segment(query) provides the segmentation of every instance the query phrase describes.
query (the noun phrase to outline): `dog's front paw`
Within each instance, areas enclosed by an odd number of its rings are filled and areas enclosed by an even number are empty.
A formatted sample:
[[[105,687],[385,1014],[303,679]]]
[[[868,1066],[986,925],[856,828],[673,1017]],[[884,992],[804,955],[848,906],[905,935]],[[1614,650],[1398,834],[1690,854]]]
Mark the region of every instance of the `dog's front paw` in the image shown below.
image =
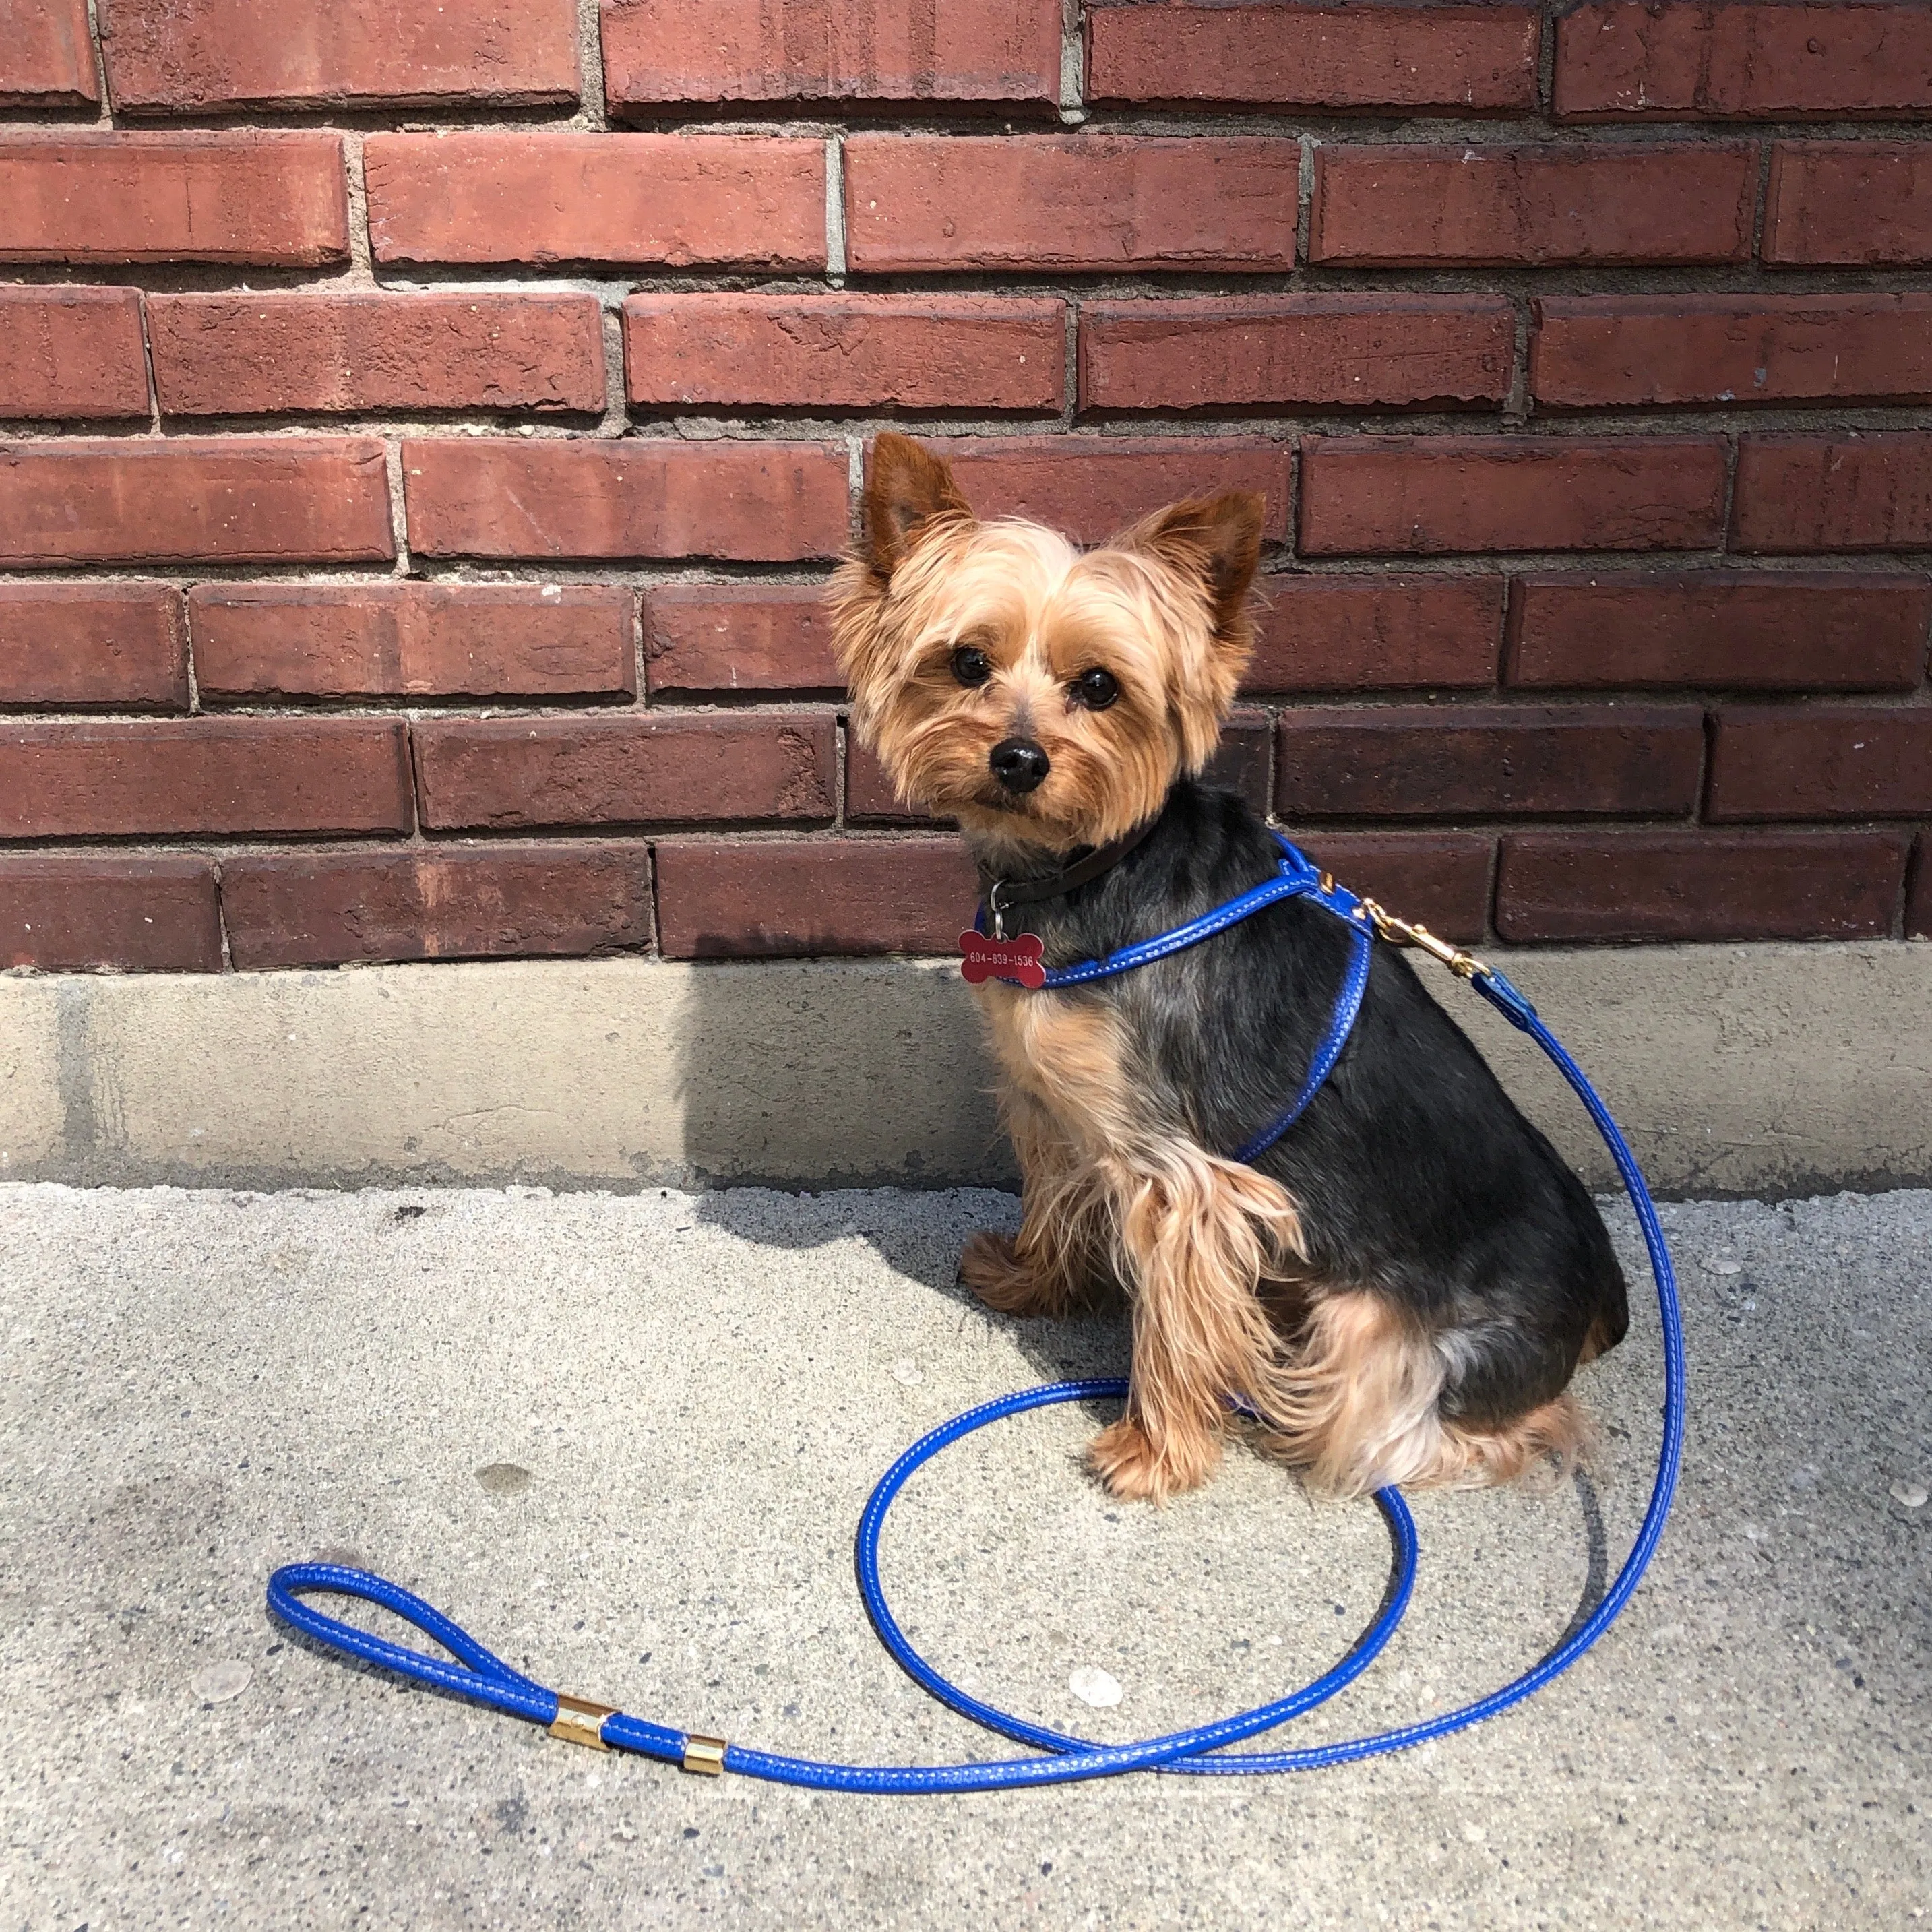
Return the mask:
[[[1168,1437],[1158,1444],[1131,1415],[1124,1416],[1100,1433],[1088,1447],[1087,1463],[1112,1495],[1124,1499],[1163,1502],[1171,1496],[1198,1488],[1206,1484],[1220,1458],[1220,1442],[1210,1433]]]
[[[998,1312],[1018,1316],[1052,1312],[1056,1298],[1043,1288],[1034,1270],[1018,1256],[1012,1236],[984,1231],[971,1238],[962,1252],[958,1270],[960,1279],[986,1306]]]

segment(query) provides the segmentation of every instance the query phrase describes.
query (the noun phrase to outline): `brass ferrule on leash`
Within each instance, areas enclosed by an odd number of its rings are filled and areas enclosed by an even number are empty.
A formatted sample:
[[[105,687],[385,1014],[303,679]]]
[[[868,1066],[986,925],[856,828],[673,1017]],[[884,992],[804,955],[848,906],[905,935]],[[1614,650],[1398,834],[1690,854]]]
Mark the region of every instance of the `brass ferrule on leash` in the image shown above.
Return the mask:
[[[722,1774],[727,1740],[698,1734],[686,1734],[682,1768],[687,1772],[714,1777]]]
[[[600,1750],[609,1749],[602,1736],[604,1720],[616,1714],[618,1708],[559,1694],[557,1714],[548,1728],[551,1736]]]
[[[1425,926],[1396,918],[1372,898],[1364,897],[1359,902],[1381,939],[1399,946],[1420,948],[1466,980],[1490,970],[1481,960],[1438,938]]]

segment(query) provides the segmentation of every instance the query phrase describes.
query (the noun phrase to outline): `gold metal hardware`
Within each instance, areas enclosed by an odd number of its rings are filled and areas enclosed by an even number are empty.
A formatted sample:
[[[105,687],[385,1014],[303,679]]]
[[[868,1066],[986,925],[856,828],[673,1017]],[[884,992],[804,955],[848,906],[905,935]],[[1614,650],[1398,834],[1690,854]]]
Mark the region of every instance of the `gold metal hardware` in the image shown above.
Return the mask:
[[[682,1767],[687,1772],[716,1777],[722,1774],[727,1740],[695,1734],[686,1734]]]
[[[608,1750],[602,1735],[603,1720],[617,1713],[617,1708],[560,1694],[556,1716],[548,1728],[551,1735],[579,1744],[600,1750]]]
[[[1421,949],[1462,978],[1470,979],[1479,974],[1487,974],[1490,970],[1480,959],[1438,938],[1423,926],[1402,920],[1389,914],[1373,899],[1364,897],[1360,902],[1380,938],[1392,944]]]

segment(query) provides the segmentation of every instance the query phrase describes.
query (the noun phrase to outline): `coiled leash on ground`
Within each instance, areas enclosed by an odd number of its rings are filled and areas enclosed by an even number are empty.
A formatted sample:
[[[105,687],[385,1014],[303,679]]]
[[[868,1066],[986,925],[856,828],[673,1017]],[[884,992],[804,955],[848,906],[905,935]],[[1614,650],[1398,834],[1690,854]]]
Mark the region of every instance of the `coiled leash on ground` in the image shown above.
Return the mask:
[[[1280,898],[1307,896],[1350,924],[1359,935],[1334,1017],[1289,1112],[1238,1153],[1250,1160],[1288,1129],[1312,1097],[1344,1047],[1366,984],[1370,935],[1429,951],[1540,1046],[1577,1095],[1609,1148],[1638,1220],[1658,1297],[1665,1375],[1662,1438],[1656,1481],[1631,1550],[1599,1604],[1535,1666],[1491,1694],[1436,1718],[1357,1738],[1294,1750],[1229,1753],[1226,1748],[1273,1729],[1333,1697],[1367,1668],[1393,1635],[1412,1596],[1418,1554],[1413,1519],[1396,1488],[1375,1492],[1394,1544],[1395,1573],[1380,1611],[1346,1654],[1323,1676],[1276,1701],[1216,1722],[1124,1745],[1100,1745],[1028,1722],[968,1695],[920,1655],[893,1617],[878,1574],[878,1544],[892,1504],[914,1473],[946,1446],[1004,1418],[1058,1403],[1125,1396],[1125,1380],[1066,1382],[1018,1392],[976,1407],[928,1433],[898,1457],[873,1491],[860,1521],[856,1552],[858,1586],[876,1632],[896,1660],[924,1689],[963,1716],[1046,1755],[938,1766],[858,1766],[778,1755],[652,1723],[614,1708],[557,1694],[511,1668],[419,1597],[367,1571],[306,1563],[278,1568],[268,1584],[268,1607],[294,1629],[340,1652],[538,1724],[578,1743],[634,1752],[712,1775],[728,1770],[779,1783],[854,1792],[909,1794],[992,1790],[1077,1780],[1150,1768],[1222,1776],[1312,1769],[1404,1749],[1472,1726],[1525,1699],[1568,1668],[1603,1635],[1636,1590],[1660,1538],[1675,1490],[1682,1451],[1686,1377],[1675,1276],[1654,1205],[1634,1157],[1602,1100],[1527,1000],[1501,973],[1338,886],[1285,840],[1279,875],[1184,926],[1101,960],[1048,971],[1046,984],[1077,984],[1124,971],[1205,939]],[[376,1636],[320,1612],[304,1599],[309,1592],[355,1596],[393,1611],[452,1654],[452,1664]]]

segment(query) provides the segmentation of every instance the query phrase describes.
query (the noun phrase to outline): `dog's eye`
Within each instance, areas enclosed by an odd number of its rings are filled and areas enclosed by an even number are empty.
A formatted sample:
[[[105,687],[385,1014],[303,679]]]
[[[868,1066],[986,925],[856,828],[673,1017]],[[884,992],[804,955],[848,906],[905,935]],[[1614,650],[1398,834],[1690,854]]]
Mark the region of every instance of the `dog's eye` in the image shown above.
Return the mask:
[[[1119,696],[1119,687],[1113,675],[1097,666],[1085,670],[1073,680],[1068,688],[1072,702],[1090,710],[1099,711],[1110,706]]]
[[[950,661],[952,674],[960,684],[970,687],[983,684],[992,674],[992,664],[985,651],[975,647],[963,646],[954,650]]]

